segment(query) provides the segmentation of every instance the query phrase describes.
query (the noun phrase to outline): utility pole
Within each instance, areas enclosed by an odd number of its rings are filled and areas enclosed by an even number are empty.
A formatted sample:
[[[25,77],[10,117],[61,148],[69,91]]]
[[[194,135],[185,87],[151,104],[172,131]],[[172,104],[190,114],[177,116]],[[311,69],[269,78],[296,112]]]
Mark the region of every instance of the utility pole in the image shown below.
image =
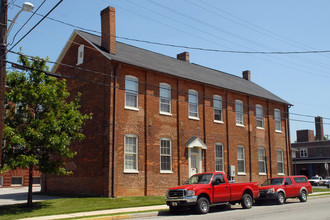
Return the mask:
[[[0,167],[2,164],[2,149],[3,141],[4,119],[4,115],[5,111],[4,107],[5,97],[5,90],[6,68],[6,57],[7,35],[7,20],[8,4],[8,0],[1,0],[0,15]]]

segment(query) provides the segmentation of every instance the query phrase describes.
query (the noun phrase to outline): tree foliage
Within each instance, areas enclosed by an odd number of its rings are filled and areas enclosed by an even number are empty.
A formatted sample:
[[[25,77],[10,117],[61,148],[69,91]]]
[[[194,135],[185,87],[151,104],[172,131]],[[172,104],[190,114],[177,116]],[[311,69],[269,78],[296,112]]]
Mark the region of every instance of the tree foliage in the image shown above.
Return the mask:
[[[7,88],[5,97],[6,101],[5,105],[6,111],[4,122],[4,137],[5,143],[2,150],[2,171],[19,168],[27,168],[41,171],[42,173],[57,174],[59,175],[66,174],[64,159],[68,159],[72,158],[77,154],[68,147],[72,141],[79,141],[84,138],[82,128],[86,120],[91,118],[91,115],[81,114],[79,110],[80,108],[79,101],[80,93],[73,99],[67,89],[65,80],[59,80],[45,74],[48,69],[46,65],[46,59],[35,58],[31,61],[21,55],[18,61],[25,67],[25,71],[13,71],[7,75],[6,84]]]

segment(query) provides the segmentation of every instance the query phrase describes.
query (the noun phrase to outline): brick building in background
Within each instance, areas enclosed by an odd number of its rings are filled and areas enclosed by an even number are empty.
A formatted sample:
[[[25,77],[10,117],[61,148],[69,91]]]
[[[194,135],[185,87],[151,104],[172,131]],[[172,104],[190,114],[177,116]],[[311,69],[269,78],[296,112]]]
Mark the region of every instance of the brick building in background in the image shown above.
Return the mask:
[[[316,133],[315,138],[313,130],[297,130],[297,142],[291,144],[292,148],[295,149],[295,155],[292,162],[293,166],[294,174],[304,175],[310,178],[315,175],[318,175],[324,177],[329,176],[329,170],[325,169],[330,165],[325,165],[330,163],[330,140],[325,140],[323,130],[323,117],[315,117],[315,129]]]
[[[93,114],[93,119],[87,122],[84,131],[86,138],[83,142],[70,145],[78,154],[73,160],[67,162],[67,169],[73,171],[73,176],[46,176],[45,191],[86,194],[104,196],[163,195],[168,188],[182,183],[194,173],[209,171],[223,171],[228,174],[231,166],[235,166],[235,182],[256,181],[261,183],[268,177],[283,175],[291,175],[291,162],[288,113],[290,104],[251,81],[251,71],[243,71],[243,77],[239,77],[195,64],[189,63],[189,54],[185,52],[177,55],[177,59],[116,41],[115,22],[115,9],[110,7],[101,12],[102,33],[101,37],[81,31],[74,31],[60,55],[52,71],[68,77],[68,88],[71,94],[82,93],[81,100],[82,111]]]

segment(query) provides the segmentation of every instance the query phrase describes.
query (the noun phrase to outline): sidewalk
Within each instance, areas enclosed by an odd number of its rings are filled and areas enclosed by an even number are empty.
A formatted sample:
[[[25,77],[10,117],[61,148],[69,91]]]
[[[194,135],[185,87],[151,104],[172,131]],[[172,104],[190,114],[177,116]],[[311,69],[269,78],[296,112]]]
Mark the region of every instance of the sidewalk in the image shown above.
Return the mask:
[[[157,216],[158,214],[158,210],[168,209],[168,205],[159,205],[157,206],[151,206],[139,207],[125,208],[117,209],[105,210],[95,211],[76,213],[62,214],[60,215],[44,216],[28,218],[24,218],[24,220],[43,220],[62,219],[84,217],[102,215],[108,215],[124,213],[141,212],[143,213],[126,214],[110,216],[96,217],[92,219],[127,219],[141,217],[146,217]],[[155,212],[150,212],[150,211],[154,211]]]

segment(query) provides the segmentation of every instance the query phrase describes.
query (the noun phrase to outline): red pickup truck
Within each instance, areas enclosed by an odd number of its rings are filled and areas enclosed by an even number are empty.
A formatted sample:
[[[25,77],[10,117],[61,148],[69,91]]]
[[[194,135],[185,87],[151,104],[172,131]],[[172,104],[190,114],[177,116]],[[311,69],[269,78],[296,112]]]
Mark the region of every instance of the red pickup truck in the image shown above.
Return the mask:
[[[305,176],[288,176],[284,177],[278,177],[267,179],[259,188],[260,196],[255,200],[256,204],[261,204],[267,200],[275,201],[278,205],[284,204],[287,198],[293,198],[298,197],[301,202],[306,202],[308,193],[312,193],[312,188],[310,183]]]
[[[257,182],[241,183],[229,183],[226,175],[222,172],[211,172],[207,173],[201,173],[191,176],[183,185],[171,188],[167,191],[166,202],[170,209],[170,213],[175,213],[182,207],[187,206],[194,207],[200,214],[206,214],[209,210],[209,205],[219,205],[241,203],[243,208],[248,209],[252,207],[253,203],[253,199],[257,198],[259,194],[259,190]]]

